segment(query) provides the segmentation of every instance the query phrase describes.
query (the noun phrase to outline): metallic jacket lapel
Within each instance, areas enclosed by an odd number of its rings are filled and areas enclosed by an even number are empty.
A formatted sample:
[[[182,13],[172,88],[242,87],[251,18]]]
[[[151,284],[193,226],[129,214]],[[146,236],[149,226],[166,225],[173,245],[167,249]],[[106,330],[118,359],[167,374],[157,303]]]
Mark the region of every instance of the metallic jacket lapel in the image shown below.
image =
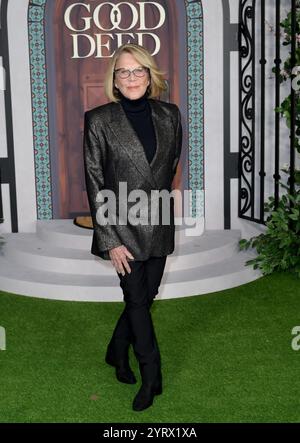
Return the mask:
[[[154,174],[160,167],[165,158],[165,154],[164,150],[168,148],[168,141],[170,138],[169,130],[171,123],[171,119],[164,113],[159,104],[153,99],[149,99],[153,123],[156,137],[157,145],[155,154],[149,166],[149,164],[145,154],[143,146],[131,124],[127,117],[125,112],[119,102],[113,102],[110,126],[120,144],[134,163],[139,172],[148,180],[152,187],[157,188]]]

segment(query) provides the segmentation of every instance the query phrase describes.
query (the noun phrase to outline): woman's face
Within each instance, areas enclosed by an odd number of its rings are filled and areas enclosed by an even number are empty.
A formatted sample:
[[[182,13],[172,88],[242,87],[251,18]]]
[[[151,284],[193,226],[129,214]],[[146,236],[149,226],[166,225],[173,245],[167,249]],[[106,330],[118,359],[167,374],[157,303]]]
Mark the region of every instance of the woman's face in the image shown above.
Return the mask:
[[[130,76],[125,79],[120,78],[120,76],[116,73],[114,81],[115,87],[119,89],[123,95],[130,99],[137,99],[144,95],[149,84],[150,84],[149,73],[148,72],[142,77],[136,77],[134,73],[131,73]],[[133,70],[134,69],[142,66],[134,57],[131,53],[123,52],[118,59],[115,65],[115,70],[120,68]]]

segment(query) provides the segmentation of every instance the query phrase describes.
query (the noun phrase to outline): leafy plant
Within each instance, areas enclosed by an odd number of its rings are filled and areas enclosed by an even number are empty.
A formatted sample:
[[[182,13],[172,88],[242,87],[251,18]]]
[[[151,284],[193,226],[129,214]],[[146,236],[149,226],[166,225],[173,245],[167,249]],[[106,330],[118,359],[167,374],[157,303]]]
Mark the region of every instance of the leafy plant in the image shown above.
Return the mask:
[[[266,221],[266,231],[258,236],[250,238],[249,240],[243,239],[239,241],[240,249],[247,249],[250,247],[256,248],[258,255],[253,259],[247,261],[246,265],[253,265],[254,269],[260,268],[263,274],[269,274],[277,270],[284,271],[289,270],[296,273],[300,278],[300,192],[293,196],[288,193],[279,199],[278,207],[274,210],[274,197],[270,197],[268,203],[265,203],[265,211],[270,213]],[[294,204],[290,209],[290,202]]]
[[[253,259],[247,261],[246,265],[253,265],[254,269],[260,268],[264,275],[269,274],[277,270],[282,271],[288,270],[296,273],[300,279],[300,170],[296,168],[293,173],[287,165],[281,171],[286,173],[291,177],[292,172],[293,174],[295,185],[295,190],[293,194],[290,193],[290,188],[280,181],[280,185],[288,191],[279,198],[277,207],[275,207],[275,201],[274,197],[270,197],[264,206],[265,212],[269,214],[266,221],[266,231],[260,235],[252,237],[248,240],[242,238],[239,242],[240,249],[256,248],[258,255]],[[297,66],[292,66],[291,56],[285,61],[283,70],[280,73],[279,79],[281,83],[289,78],[292,81],[295,76],[299,79],[300,65],[300,48],[298,43],[296,49],[296,62]],[[299,87],[295,92],[296,101],[295,112],[295,142],[294,147],[299,154],[300,152],[300,104]],[[275,112],[279,112],[286,119],[286,123],[289,129],[291,126],[291,94],[283,100],[279,107],[275,108]],[[291,11],[281,25],[284,29],[284,38],[283,45],[287,45],[291,44]],[[298,0],[296,6],[296,41],[300,43],[300,1]],[[290,178],[286,181],[289,185]],[[275,72],[276,68],[271,69]]]

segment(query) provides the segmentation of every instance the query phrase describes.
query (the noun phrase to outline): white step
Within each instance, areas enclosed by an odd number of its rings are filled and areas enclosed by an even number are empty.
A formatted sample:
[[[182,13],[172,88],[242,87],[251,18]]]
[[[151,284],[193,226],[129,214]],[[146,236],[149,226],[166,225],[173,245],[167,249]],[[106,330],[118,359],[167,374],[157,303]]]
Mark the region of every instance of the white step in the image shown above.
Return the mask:
[[[119,284],[119,279],[110,261],[103,260],[90,254],[92,230],[81,228],[73,224],[72,220],[51,220],[49,221],[38,221],[36,234],[4,234],[5,243],[0,247],[0,290],[33,297],[75,301],[123,301],[123,294]],[[192,237],[186,236],[186,229],[181,226],[176,226],[176,248],[173,254],[168,256],[164,274],[157,299],[165,299],[203,294],[231,288],[254,280],[262,276],[261,272],[245,265],[246,260],[255,257],[254,251],[239,251],[238,244],[240,230],[205,231],[202,236]]]
[[[35,270],[26,266],[13,263],[0,256],[0,288],[5,291],[28,296],[60,300],[83,301],[120,301],[124,299],[119,283],[118,275],[74,275]],[[253,270],[252,266],[244,266],[245,261],[256,255],[241,250],[236,256],[214,264],[204,265],[183,271],[170,272],[168,260],[157,299],[164,299],[189,296],[219,291],[241,285],[261,277],[261,273],[257,270]]]
[[[91,246],[92,229],[84,228],[78,226],[73,223],[73,220],[67,219],[54,219],[52,220],[38,220],[36,223],[36,235],[42,240],[57,246],[67,248],[74,248],[74,243],[77,249],[89,250]],[[188,235],[189,229],[182,225],[176,226],[175,239],[176,244],[183,243],[190,240],[191,237]]]
[[[91,254],[90,250],[92,238],[93,237],[89,236],[90,242],[86,250],[78,248],[78,241],[81,245],[81,238],[74,239],[73,248],[60,247],[53,244],[44,236],[45,242],[35,234],[21,233],[5,234],[5,244],[3,250],[5,257],[9,260],[21,265],[26,263],[26,266],[45,271],[87,275],[113,275],[115,272],[109,261],[104,260]],[[235,230],[219,231],[212,230],[206,232],[200,237],[188,237],[184,243],[176,244],[174,253],[168,256],[168,260],[171,264],[170,269],[172,272],[191,268],[196,266],[205,265],[218,262],[230,257],[238,251],[238,241],[240,237],[240,230]]]

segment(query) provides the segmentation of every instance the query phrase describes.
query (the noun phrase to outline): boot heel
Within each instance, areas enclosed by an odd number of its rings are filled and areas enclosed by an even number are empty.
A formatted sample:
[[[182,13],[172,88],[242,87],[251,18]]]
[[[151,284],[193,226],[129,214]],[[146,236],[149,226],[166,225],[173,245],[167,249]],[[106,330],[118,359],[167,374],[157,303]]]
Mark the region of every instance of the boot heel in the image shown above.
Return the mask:
[[[154,392],[155,395],[158,395],[162,394],[162,386],[161,385],[157,387]]]
[[[112,366],[116,366],[115,365],[114,361],[109,357],[111,356],[106,356],[105,361],[108,365]]]
[[[125,358],[126,359],[120,360],[117,362],[114,360],[112,352],[108,349],[106,353],[105,360],[106,363],[116,369],[116,376],[117,380],[123,383],[132,384],[133,384],[137,383],[137,381],[134,374],[129,365],[128,358],[127,354]]]
[[[137,382],[137,381],[133,372],[132,372],[129,367],[128,370],[124,371],[125,370],[121,371],[117,368],[116,369],[116,377],[118,381],[123,383],[130,384],[136,384]]]

